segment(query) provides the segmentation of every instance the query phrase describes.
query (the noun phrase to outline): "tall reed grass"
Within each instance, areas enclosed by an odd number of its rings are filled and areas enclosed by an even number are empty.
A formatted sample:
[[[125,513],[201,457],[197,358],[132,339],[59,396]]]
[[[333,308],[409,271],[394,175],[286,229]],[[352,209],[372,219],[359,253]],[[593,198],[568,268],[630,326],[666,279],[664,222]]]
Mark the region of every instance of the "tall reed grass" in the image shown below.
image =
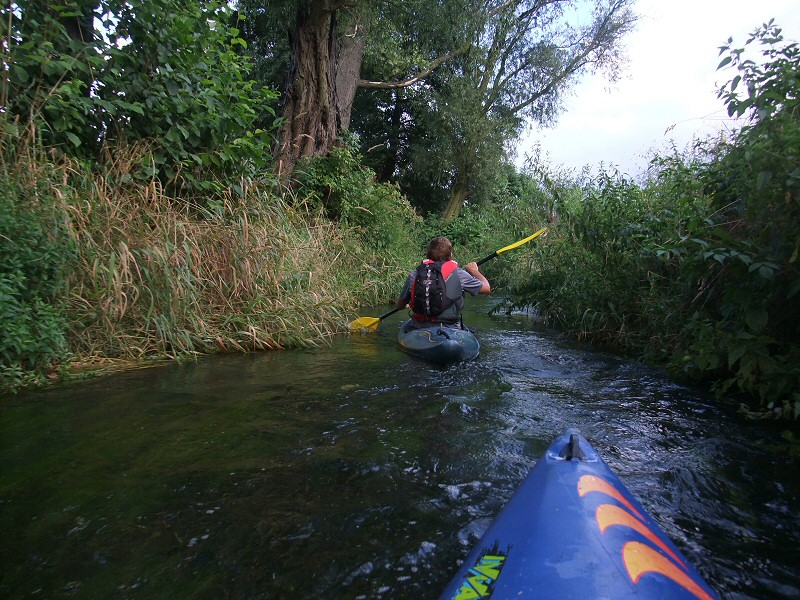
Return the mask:
[[[290,207],[282,198],[265,194],[251,186],[242,197],[229,196],[213,215],[161,194],[156,186],[123,188],[108,183],[108,179],[94,178],[90,200],[70,205],[70,216],[81,251],[78,267],[70,280],[70,314],[75,317],[70,337],[80,355],[98,353],[135,358],[153,354],[175,357],[217,350],[259,350],[318,344],[336,333],[356,302],[356,293],[340,281],[340,273],[354,250],[354,243],[341,228],[310,211]]]
[[[286,196],[244,181],[211,209],[165,195],[155,180],[146,185],[132,183],[126,174],[145,148],[116,148],[100,169],[39,149],[33,138],[3,140],[3,171],[22,179],[29,195],[34,189],[39,202],[49,204],[63,226],[57,235],[68,237],[76,252],[62,267],[62,284],[57,300],[67,316],[66,337],[72,361],[87,362],[111,358],[140,359],[147,357],[185,358],[217,351],[246,351],[322,345],[343,330],[360,305],[386,299],[402,279],[405,265],[400,269],[368,248],[363,234],[326,218],[321,210],[302,198]]]

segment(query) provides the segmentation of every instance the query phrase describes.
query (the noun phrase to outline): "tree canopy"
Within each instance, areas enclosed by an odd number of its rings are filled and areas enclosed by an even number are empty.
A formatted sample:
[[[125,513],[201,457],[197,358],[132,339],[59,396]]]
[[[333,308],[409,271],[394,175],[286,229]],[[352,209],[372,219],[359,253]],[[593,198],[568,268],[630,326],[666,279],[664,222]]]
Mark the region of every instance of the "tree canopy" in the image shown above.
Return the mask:
[[[221,0],[207,2],[172,0],[62,0],[51,4],[24,0],[10,4],[2,94],[8,115],[35,122],[42,139],[81,157],[98,156],[110,142],[141,147],[139,177],[159,176],[173,189],[214,191],[213,177],[263,177],[270,169],[289,182],[300,160],[327,155],[347,130],[359,135],[367,161],[384,181],[396,181],[417,207],[453,218],[467,201],[480,202],[526,125],[552,123],[577,76],[600,68],[613,77],[620,65],[619,43],[635,21],[630,0],[243,0],[234,9]],[[279,93],[282,101],[279,117],[274,107]]]
[[[548,124],[557,117],[564,95],[579,75],[591,70],[603,69],[613,77],[620,65],[620,42],[635,22],[630,0],[554,0],[436,1],[354,0],[346,3],[327,0],[300,0],[266,4],[261,0],[245,0],[240,7],[247,16],[247,36],[256,52],[259,69],[274,87],[278,85],[276,66],[285,66],[284,127],[277,154],[284,172],[290,172],[299,159],[326,153],[339,135],[348,127],[362,136],[366,147],[384,147],[375,168],[385,179],[427,180],[430,195],[442,197],[437,187],[449,190],[444,214],[447,218],[457,215],[465,200],[482,188],[527,124]]]

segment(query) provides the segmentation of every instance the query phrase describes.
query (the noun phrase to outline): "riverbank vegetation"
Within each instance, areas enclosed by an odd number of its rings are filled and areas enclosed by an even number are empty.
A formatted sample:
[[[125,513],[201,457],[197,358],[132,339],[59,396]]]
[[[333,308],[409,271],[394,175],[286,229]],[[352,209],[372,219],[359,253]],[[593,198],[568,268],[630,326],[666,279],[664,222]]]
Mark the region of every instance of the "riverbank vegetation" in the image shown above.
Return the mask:
[[[708,382],[721,394],[739,397],[751,416],[800,416],[800,324],[792,307],[800,296],[797,187],[799,180],[797,46],[783,40],[776,25],[763,26],[748,43],[763,48],[761,60],[752,61],[729,43],[723,65],[736,71],[719,96],[731,115],[749,119],[735,134],[654,158],[646,181],[615,172],[562,173],[536,160],[521,170],[512,165],[510,151],[527,123],[552,121],[572,80],[587,69],[602,68],[613,78],[618,67],[617,45],[635,21],[627,1],[592,1],[597,19],[577,30],[558,2],[528,6],[524,0],[499,3],[495,9],[440,14],[441,3],[418,3],[425,20],[360,1],[352,12],[315,13],[325,3],[282,1],[265,13],[258,3],[199,2],[86,0],[55,6],[12,3],[5,37],[0,119],[0,252],[0,375],[3,391],[61,376],[71,364],[163,357],[182,359],[203,353],[310,346],[343,332],[359,307],[389,302],[433,235],[450,236],[460,261],[474,260],[548,225],[548,237],[486,266],[493,284],[514,306],[534,309],[556,327],[664,366],[687,379]],[[359,76],[326,74],[352,104],[326,104],[324,93],[298,89],[308,81],[280,79],[290,65],[309,57],[336,31],[335,51]],[[580,33],[587,45],[559,55],[559,40]],[[549,76],[529,88],[510,76],[541,71]],[[507,12],[527,7],[526,18],[510,27]],[[545,17],[550,26],[526,37],[532,22]],[[307,44],[285,45],[294,26]],[[303,108],[312,96],[322,104]]]
[[[402,276],[396,265],[409,262],[411,238],[398,227],[377,237],[376,246],[359,223],[332,220],[311,191],[305,196],[271,194],[254,185],[218,195],[211,209],[165,194],[155,182],[120,184],[127,174],[122,165],[139,160],[133,151],[128,157],[118,154],[112,166],[120,170],[91,171],[76,160],[39,151],[34,146],[14,149],[6,138],[0,183],[6,192],[0,201],[0,260],[0,316],[4,323],[1,347],[4,388],[14,387],[53,372],[73,359],[82,363],[106,359],[183,358],[214,351],[271,349],[319,344],[341,329],[357,303],[383,300]],[[384,204],[376,214],[391,215],[403,211],[404,224],[413,223],[414,211],[393,187],[373,185],[372,196]],[[369,181],[358,189],[367,194]]]
[[[517,305],[535,306],[554,323],[572,333],[638,355],[690,380],[707,381],[718,394],[741,399],[743,409],[753,415],[800,418],[800,315],[796,309],[800,297],[800,189],[800,49],[795,43],[786,43],[774,23],[758,29],[746,43],[760,47],[760,60],[745,58],[744,49],[724,46],[721,66],[732,65],[737,71],[719,95],[730,115],[747,116],[747,124],[728,139],[702,140],[686,151],[653,158],[648,181],[639,184],[619,173],[606,171],[595,177],[566,178],[540,171],[541,179],[550,182],[557,219],[547,243],[539,246],[534,259],[515,274],[514,298]]]
[[[408,160],[409,140],[437,140],[448,129],[463,129],[466,103],[443,120],[430,122],[431,103],[445,103],[470,62],[492,36],[507,59],[539,40],[539,53],[507,67],[529,71],[548,66],[544,88],[494,95],[494,102],[530,100],[516,111],[481,111],[480,97],[471,98],[469,129],[495,131],[480,144],[499,166],[505,139],[496,131],[519,132],[526,107],[541,106],[541,115],[552,114],[570,77],[592,67],[617,65],[613,47],[631,22],[627,0],[614,0],[583,28],[585,42],[562,56],[552,54],[559,40],[540,40],[544,33],[560,38],[579,33],[557,6],[528,5],[522,0],[477,12],[461,10],[458,24],[438,14],[439,3],[419,2],[424,21],[363,2],[344,8],[316,0],[276,3],[267,11],[242,1],[237,12],[228,2],[69,0],[60,4],[10,2],[1,45],[4,57],[0,95],[0,183],[3,187],[0,317],[4,325],[0,342],[2,388],[11,389],[58,374],[70,362],[157,356],[178,358],[216,350],[315,345],[344,329],[356,307],[391,298],[441,219],[422,222],[420,214],[439,210],[429,195],[446,202],[447,170],[430,177],[436,156],[429,153],[413,165]],[[371,78],[383,67],[409,71],[420,86],[405,82],[378,86],[384,96],[355,114],[363,123],[352,130],[390,138],[378,163],[365,160],[357,138],[346,131],[352,107],[329,102],[348,97],[331,95],[339,63],[314,52],[337,52],[361,17],[373,23],[372,35],[357,38]],[[484,215],[474,213],[447,229],[461,243],[490,248],[501,233],[490,228]],[[390,131],[363,115],[383,113],[400,90],[410,118],[390,119]],[[524,6],[531,10],[514,31],[507,30],[505,17]],[[547,17],[550,27],[523,35],[533,19]],[[304,76],[314,63],[325,75],[322,81]],[[354,88],[371,86],[343,72]],[[438,67],[438,82],[422,84]],[[313,79],[321,90],[303,89]],[[323,46],[306,43],[319,35]],[[453,35],[439,36],[441,26]]]

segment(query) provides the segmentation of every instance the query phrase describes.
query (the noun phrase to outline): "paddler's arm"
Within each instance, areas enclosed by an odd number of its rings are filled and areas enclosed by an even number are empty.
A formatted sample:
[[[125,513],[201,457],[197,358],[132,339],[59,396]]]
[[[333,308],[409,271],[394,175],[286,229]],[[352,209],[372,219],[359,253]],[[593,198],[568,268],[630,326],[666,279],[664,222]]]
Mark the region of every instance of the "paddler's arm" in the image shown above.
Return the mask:
[[[411,285],[413,281],[414,277],[414,272],[409,274],[409,275],[400,294],[396,300],[395,305],[398,308],[403,308],[407,306],[410,301],[411,297]]]
[[[474,277],[482,282],[482,286],[478,293],[481,294],[489,294],[491,291],[491,287],[487,279],[480,271],[478,266],[476,262],[469,262],[464,268],[468,273]]]

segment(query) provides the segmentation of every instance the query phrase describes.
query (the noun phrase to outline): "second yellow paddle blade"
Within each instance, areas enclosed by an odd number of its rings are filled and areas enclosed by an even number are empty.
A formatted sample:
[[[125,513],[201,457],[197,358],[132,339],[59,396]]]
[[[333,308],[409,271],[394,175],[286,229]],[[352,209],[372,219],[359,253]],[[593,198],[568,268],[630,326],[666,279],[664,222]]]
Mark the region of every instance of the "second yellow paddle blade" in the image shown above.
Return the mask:
[[[368,330],[375,331],[380,323],[380,319],[375,317],[359,317],[351,323],[350,327],[352,331],[363,330]]]

